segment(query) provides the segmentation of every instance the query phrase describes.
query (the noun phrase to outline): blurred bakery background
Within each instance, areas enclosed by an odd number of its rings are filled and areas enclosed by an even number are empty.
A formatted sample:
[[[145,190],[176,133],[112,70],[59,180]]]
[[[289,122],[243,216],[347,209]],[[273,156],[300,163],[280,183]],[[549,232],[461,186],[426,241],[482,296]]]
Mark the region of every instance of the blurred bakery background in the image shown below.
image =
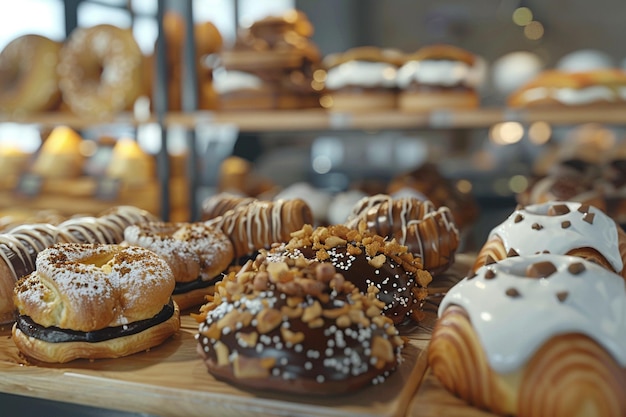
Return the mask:
[[[356,198],[377,193],[415,193],[454,208],[470,249],[517,204],[538,201],[551,192],[570,198],[589,192],[602,193],[616,213],[624,191],[622,153],[626,116],[626,52],[620,42],[626,3],[615,0],[555,2],[534,1],[284,0],[20,0],[0,13],[0,142],[0,210],[8,226],[29,216],[63,216],[96,212],[114,204],[136,204],[171,220],[199,219],[204,199],[222,190],[263,198],[300,196],[312,205],[318,222],[341,222]],[[72,39],[79,29],[107,25],[130,30],[143,60],[138,79],[119,78],[130,58],[98,49],[105,40]],[[6,52],[13,40],[34,33],[57,42],[59,56],[53,76],[43,74],[44,59],[21,56],[28,47]],[[43,88],[27,89],[25,83],[41,83],[53,77],[60,86],[53,104],[25,103],[24,95]],[[101,94],[85,87],[91,82],[111,89],[128,102],[91,108],[81,100]],[[463,93],[466,101],[429,107],[442,93]],[[453,52],[427,49],[435,45],[455,46]],[[416,101],[414,93],[429,93],[432,100]],[[546,177],[539,195],[531,190]],[[438,60],[449,64],[428,67]],[[194,32],[193,43],[184,37]]]

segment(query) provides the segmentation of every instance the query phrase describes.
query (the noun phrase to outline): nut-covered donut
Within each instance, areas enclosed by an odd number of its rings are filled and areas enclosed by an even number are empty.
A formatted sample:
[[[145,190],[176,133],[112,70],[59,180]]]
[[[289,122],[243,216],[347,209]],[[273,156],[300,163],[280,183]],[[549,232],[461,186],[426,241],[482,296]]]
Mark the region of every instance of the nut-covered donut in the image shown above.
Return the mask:
[[[365,221],[367,228],[373,232],[389,238],[394,238],[402,245],[406,245],[411,253],[422,260],[424,268],[432,274],[438,274],[448,269],[454,261],[456,251],[459,245],[459,233],[455,225],[452,214],[445,205],[436,209],[434,204],[428,200],[423,201],[413,197],[395,198],[382,194],[364,198],[356,203],[346,225],[352,228],[357,228],[361,222]]]
[[[223,215],[207,221],[209,225],[220,227],[230,239],[235,249],[235,258],[241,258],[253,255],[260,249],[269,248],[272,244],[289,241],[291,232],[299,230],[305,225],[313,223],[313,216],[310,208],[302,199],[291,199],[289,200],[263,201],[258,200],[233,210],[228,211]]]
[[[9,42],[0,53],[0,112],[37,112],[51,110],[59,103],[60,95],[56,70],[61,44],[41,35],[27,34],[18,37]]]
[[[358,230],[351,229],[341,225],[313,228],[309,225],[292,234],[292,239],[285,244],[274,247],[267,255],[268,261],[283,262],[287,259],[313,259],[317,261],[330,263],[364,293],[371,285],[378,289],[377,296],[384,304],[382,308],[385,315],[392,319],[395,324],[403,323],[408,317],[420,321],[423,317],[422,305],[428,293],[427,288],[433,277],[423,267],[418,258],[414,258],[405,246],[399,244],[394,240],[390,241],[362,227]]]
[[[198,351],[211,374],[218,378],[246,387],[310,395],[332,395],[352,391],[372,383],[381,383],[398,366],[403,342],[391,320],[380,313],[382,304],[376,297],[377,288],[373,287],[366,293],[362,293],[329,264],[315,261],[296,264],[294,260],[267,264],[260,255],[253,267],[250,260],[238,274],[232,273],[217,285],[214,298],[202,307],[198,336]]]
[[[36,271],[18,280],[14,290],[14,301],[19,314],[12,331],[13,340],[21,352],[27,356],[45,362],[66,362],[79,358],[111,358],[129,355],[152,347],[161,343],[178,329],[180,324],[178,306],[171,301],[171,293],[174,287],[174,277],[167,263],[149,250],[132,246],[89,244],[61,243],[44,250],[37,255]]]
[[[144,92],[144,59],[140,49],[130,30],[107,24],[101,24],[86,28],[76,28],[70,35],[61,51],[58,68],[59,82],[63,100],[74,113],[85,116],[96,117],[113,114],[130,108],[138,97]]]
[[[124,232],[125,241],[129,244],[143,247],[154,252],[166,261],[173,273],[176,281],[176,285],[173,291],[173,298],[182,309],[201,304],[208,293],[212,291],[212,287],[217,277],[228,268],[234,258],[233,246],[228,238],[219,228],[210,226],[201,222],[192,223],[174,222],[148,222],[127,227]]]
[[[536,253],[545,252],[557,254],[579,256],[593,261],[626,278],[626,269],[623,264],[626,257],[626,233],[604,212],[595,207],[577,202],[566,202],[554,201],[545,203],[519,207],[489,233],[487,240],[479,252],[473,267],[474,271],[483,265],[497,262],[507,257],[531,255]]]

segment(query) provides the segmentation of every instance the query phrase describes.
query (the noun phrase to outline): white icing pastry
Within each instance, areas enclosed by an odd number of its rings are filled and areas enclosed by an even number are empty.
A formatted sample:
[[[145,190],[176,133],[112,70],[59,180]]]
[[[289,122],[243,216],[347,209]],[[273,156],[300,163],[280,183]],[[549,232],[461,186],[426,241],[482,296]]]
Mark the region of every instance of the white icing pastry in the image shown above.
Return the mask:
[[[607,259],[616,272],[620,273],[623,268],[623,263],[619,249],[619,244],[617,226],[613,219],[597,208],[577,202],[552,202],[530,205],[516,210],[503,222],[492,230],[489,235],[489,239],[498,235],[503,242],[507,253],[512,249],[522,256],[534,254],[544,251],[557,254],[565,254],[574,249],[586,247],[595,249]],[[554,210],[561,209],[568,213],[549,215],[550,207]]]
[[[225,94],[243,90],[260,90],[263,86],[263,81],[257,76],[251,73],[240,71],[218,71],[214,72],[213,87],[217,94]]]
[[[380,87],[393,88],[396,84],[396,77],[397,69],[393,64],[382,62],[374,62],[353,60],[329,69],[327,72],[327,76],[325,84],[326,88],[333,90],[339,89],[347,86],[370,87]]]
[[[398,70],[397,81],[398,88],[407,88],[412,82],[416,82],[420,84],[445,86],[466,85],[474,88],[477,81],[473,75],[473,68],[464,62],[451,60],[422,60],[418,61],[410,61],[406,63]]]
[[[577,106],[580,105],[586,105],[598,102],[617,102],[626,100],[626,87],[620,87],[615,89],[605,86],[590,86],[590,87],[574,89],[570,88],[538,87],[532,88],[525,91],[521,94],[521,99],[525,102],[533,102],[551,98],[565,105]]]
[[[466,311],[485,352],[489,364],[496,372],[505,373],[518,369],[552,336],[569,333],[581,333],[593,339],[607,350],[622,366],[626,366],[626,296],[624,279],[596,264],[577,257],[551,254],[538,254],[529,256],[508,258],[497,263],[481,267],[475,276],[464,278],[447,293],[439,308],[439,316],[449,305],[458,305]],[[535,278],[526,273],[527,267],[547,261],[554,265],[555,271],[550,274],[540,274],[544,278]],[[575,272],[575,266],[584,266],[583,271]]]

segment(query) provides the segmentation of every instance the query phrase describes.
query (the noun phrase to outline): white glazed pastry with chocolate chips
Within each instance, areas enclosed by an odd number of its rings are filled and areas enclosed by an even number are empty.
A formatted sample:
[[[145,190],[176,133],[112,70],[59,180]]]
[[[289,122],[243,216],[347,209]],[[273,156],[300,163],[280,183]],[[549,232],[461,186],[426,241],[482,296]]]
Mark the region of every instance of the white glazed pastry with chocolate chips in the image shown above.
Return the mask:
[[[503,222],[491,231],[486,242],[478,253],[473,269],[475,272],[480,266],[502,260],[507,257],[528,255],[545,252],[578,256],[597,263],[625,277],[624,260],[626,256],[626,234],[610,217],[595,207],[575,202],[548,202],[518,208]]]
[[[376,296],[377,289],[372,286],[367,293],[362,293],[330,264],[313,261],[287,259],[283,262],[267,262],[261,254],[254,263],[248,262],[237,275],[233,272],[217,285],[214,297],[201,308],[197,348],[210,373],[216,377],[245,387],[310,395],[329,395],[351,392],[372,383],[382,383],[399,364],[403,342],[391,319],[381,314],[383,304]]]
[[[466,277],[447,293],[439,308],[439,320],[433,332],[429,352],[429,361],[433,372],[450,391],[474,405],[504,415],[531,416],[626,416],[626,399],[623,394],[626,386],[626,295],[624,279],[592,262],[573,256],[550,254],[538,254],[504,259],[497,263],[481,267],[476,274]]]

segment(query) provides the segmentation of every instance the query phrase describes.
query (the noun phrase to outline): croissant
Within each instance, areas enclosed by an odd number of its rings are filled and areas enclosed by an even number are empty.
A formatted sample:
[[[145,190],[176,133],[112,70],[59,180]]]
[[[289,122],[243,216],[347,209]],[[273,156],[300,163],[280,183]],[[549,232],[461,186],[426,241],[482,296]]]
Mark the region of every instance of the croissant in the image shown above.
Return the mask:
[[[598,265],[580,258],[562,255],[539,254],[525,257],[508,258],[498,263],[480,268],[477,273],[464,279],[444,297],[428,351],[428,360],[433,373],[446,389],[474,406],[502,415],[542,417],[577,416],[626,416],[626,355],[624,311],[626,300],[622,278]],[[604,327],[600,323],[612,323]]]
[[[499,261],[507,257],[528,255],[541,252],[578,256],[597,263],[626,278],[626,269],[623,264],[626,257],[626,233],[608,216],[602,211],[594,207],[576,202],[548,202],[518,208],[503,222],[490,232],[486,242],[479,251],[472,268],[473,272],[484,265]]]
[[[268,248],[274,243],[289,241],[292,232],[299,230],[306,224],[312,224],[313,218],[310,207],[301,199],[292,199],[290,200],[264,201],[258,200],[234,210],[229,210],[223,215],[205,222],[209,225],[221,228],[230,239],[234,247],[235,259],[250,255],[263,248]]]
[[[456,227],[450,210],[444,206],[437,209],[431,201],[414,198],[399,198],[395,199],[387,195],[380,194],[364,198],[355,204],[352,212],[345,225],[356,230],[362,220],[366,221],[367,227],[371,232],[390,238],[395,238],[399,244],[407,246],[409,251],[415,256],[421,258],[424,268],[434,275],[443,272],[451,266],[455,258],[455,253],[459,245],[459,233]]]

